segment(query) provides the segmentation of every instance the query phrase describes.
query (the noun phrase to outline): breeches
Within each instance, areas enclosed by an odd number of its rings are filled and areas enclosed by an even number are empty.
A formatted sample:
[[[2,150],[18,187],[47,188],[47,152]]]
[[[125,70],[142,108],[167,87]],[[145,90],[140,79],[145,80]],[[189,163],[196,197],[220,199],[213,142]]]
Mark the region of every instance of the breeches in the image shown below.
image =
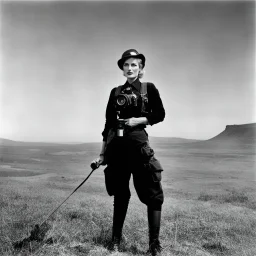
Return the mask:
[[[129,184],[131,176],[133,176],[133,183],[138,196],[141,202],[145,204],[150,208],[156,210],[160,210],[164,200],[164,196],[161,183],[161,172],[152,172],[142,167],[140,168],[136,168],[132,167],[128,168],[127,167],[113,168],[106,168],[105,173],[106,177],[106,186],[109,194],[115,196],[115,203],[123,201],[129,201],[131,194]]]
[[[154,151],[150,147],[148,143],[148,137],[145,131],[134,131],[121,138],[114,138],[108,147],[107,154],[108,165],[105,171],[105,177],[106,187],[109,195],[115,195],[115,202],[121,200],[128,201],[131,195],[129,185],[130,178],[133,176],[133,180],[134,186],[140,201],[148,206],[153,208],[156,210],[161,208],[164,198],[161,182],[161,171],[154,170],[146,166],[149,161],[154,155]]]

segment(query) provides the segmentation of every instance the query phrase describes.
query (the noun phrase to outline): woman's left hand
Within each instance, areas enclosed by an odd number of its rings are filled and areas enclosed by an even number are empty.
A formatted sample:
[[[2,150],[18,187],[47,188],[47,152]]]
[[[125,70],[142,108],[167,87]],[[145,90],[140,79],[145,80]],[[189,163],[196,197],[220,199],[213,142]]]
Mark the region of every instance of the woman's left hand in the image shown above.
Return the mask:
[[[146,117],[140,117],[136,118],[132,117],[133,118],[125,119],[125,125],[132,127],[134,127],[138,125],[143,124],[147,125],[148,123],[148,121]]]

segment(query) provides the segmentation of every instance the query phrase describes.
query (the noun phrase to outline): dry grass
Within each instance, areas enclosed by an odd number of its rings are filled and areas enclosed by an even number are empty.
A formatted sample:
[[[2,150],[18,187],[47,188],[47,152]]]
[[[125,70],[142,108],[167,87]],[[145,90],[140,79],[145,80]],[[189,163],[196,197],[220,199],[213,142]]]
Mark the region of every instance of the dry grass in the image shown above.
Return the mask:
[[[3,155],[1,165],[25,169],[42,175],[23,177],[1,177],[0,182],[0,256],[7,256],[15,255],[20,256],[74,256],[98,256],[113,255],[117,256],[144,255],[148,248],[148,235],[146,211],[146,206],[139,201],[132,186],[132,196],[124,228],[121,252],[117,253],[109,250],[111,234],[113,198],[108,196],[105,190],[103,173],[101,169],[94,172],[88,181],[48,220],[49,228],[42,242],[33,241],[21,250],[14,250],[12,243],[29,235],[35,224],[40,224],[52,210],[59,205],[88,174],[88,163],[100,151],[96,146],[91,149],[91,153],[85,156],[80,154],[68,155],[59,155],[55,153],[65,151],[84,152],[87,148],[74,146],[58,146],[59,148],[47,147],[32,151],[28,148],[12,147],[13,154]],[[255,174],[255,159],[251,151],[245,151],[233,152],[219,148],[215,149],[199,144],[187,144],[182,146],[159,145],[154,147],[159,153],[159,158],[165,169],[163,176],[163,185],[165,193],[165,199],[162,215],[161,240],[163,248],[163,256],[256,256],[256,225]],[[33,159],[45,160],[39,162]]]
[[[243,191],[232,189],[231,191],[227,191],[227,193],[223,194],[215,194],[201,193],[199,197],[198,196],[198,200],[205,201],[213,201],[224,204],[225,203],[233,204],[236,205],[249,208],[255,210],[256,210],[256,203],[253,199],[253,197],[244,191]]]
[[[7,183],[0,182],[2,190],[0,199],[1,211],[1,219],[0,254],[4,256],[17,255],[21,256],[30,255],[37,256],[45,255],[49,256],[58,255],[95,255],[99,256],[108,255],[145,255],[148,241],[147,230],[146,207],[140,203],[136,197],[132,198],[124,228],[124,240],[121,247],[123,252],[115,253],[108,250],[111,236],[112,208],[112,199],[104,193],[104,186],[99,186],[98,190],[102,196],[86,192],[86,187],[77,192],[48,222],[50,228],[41,243],[34,241],[28,246],[19,251],[15,251],[12,247],[12,242],[28,235],[34,224],[40,223],[43,219],[67,194],[59,186],[62,181],[57,177],[49,179],[38,180],[32,177],[29,183],[21,179],[9,179]],[[251,197],[245,194],[234,190],[224,195],[199,194],[198,199],[174,198],[166,198],[163,210],[161,237],[162,244],[164,248],[163,256],[172,255],[184,255],[188,256],[203,255],[234,255],[238,256],[242,255],[251,256],[255,255],[256,250],[255,246],[256,222],[255,210],[252,206]],[[71,185],[74,181],[70,177],[64,187]],[[45,183],[49,185],[46,190]],[[88,185],[94,184],[93,180]]]

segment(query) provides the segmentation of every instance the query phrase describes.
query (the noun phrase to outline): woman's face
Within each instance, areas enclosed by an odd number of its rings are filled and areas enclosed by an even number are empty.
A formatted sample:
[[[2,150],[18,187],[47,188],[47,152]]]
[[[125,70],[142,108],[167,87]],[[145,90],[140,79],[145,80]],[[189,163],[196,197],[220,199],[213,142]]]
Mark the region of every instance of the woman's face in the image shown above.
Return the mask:
[[[138,77],[140,69],[139,62],[139,60],[135,58],[131,58],[127,59],[124,63],[123,68],[124,76],[128,79],[132,80]]]

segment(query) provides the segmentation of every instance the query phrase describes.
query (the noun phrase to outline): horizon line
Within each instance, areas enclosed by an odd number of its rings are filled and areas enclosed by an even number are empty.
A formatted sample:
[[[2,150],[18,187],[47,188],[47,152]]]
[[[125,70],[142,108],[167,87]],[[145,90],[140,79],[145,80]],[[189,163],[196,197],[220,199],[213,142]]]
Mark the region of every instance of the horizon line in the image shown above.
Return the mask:
[[[78,142],[74,141],[32,141],[26,140],[28,141],[16,140],[10,139],[8,138],[0,137],[0,140],[5,140],[13,142],[22,143],[42,143],[59,144],[70,144],[70,145],[74,144],[78,144],[95,143],[101,143],[102,141],[103,140],[95,141],[76,141]],[[149,138],[157,138],[174,139],[190,140],[199,141],[204,141],[209,139],[194,139],[181,137],[177,137],[159,136],[149,136]]]

